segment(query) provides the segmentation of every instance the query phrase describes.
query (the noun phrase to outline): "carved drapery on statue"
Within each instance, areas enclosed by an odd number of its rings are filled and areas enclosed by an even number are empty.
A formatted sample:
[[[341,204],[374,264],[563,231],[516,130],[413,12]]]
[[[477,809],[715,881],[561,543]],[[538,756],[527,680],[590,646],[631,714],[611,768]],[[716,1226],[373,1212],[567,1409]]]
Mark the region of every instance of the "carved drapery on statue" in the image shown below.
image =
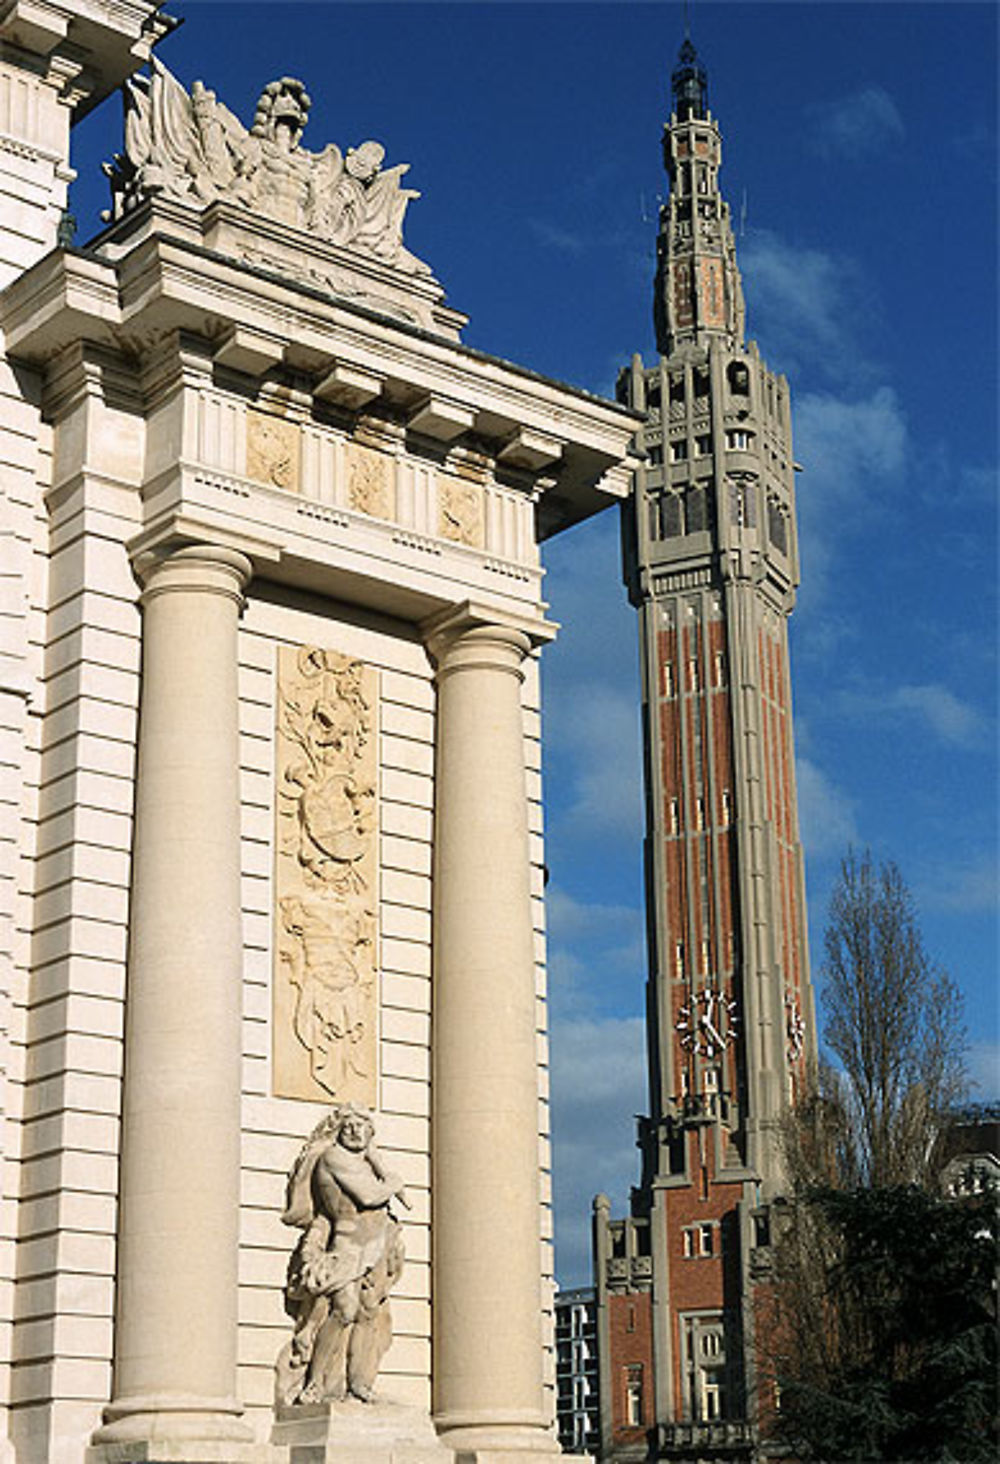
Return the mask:
[[[286,77],[268,84],[261,95],[250,130],[198,80],[190,93],[154,56],[150,75],[125,82],[125,148],[105,168],[113,193],[112,217],[118,219],[152,196],[163,195],[201,207],[219,201],[242,207],[310,233],[313,237],[364,253],[410,275],[430,275],[430,268],[405,249],[401,240],[406,205],[420,193],[400,185],[408,163],[383,169],[385,149],[370,139],[344,153],[333,142],[316,155],[299,145],[312,103],[301,81]]]
[[[377,672],[359,661],[327,649],[281,647],[279,651],[277,701],[276,851],[274,945],[274,1090],[281,1097],[375,1103],[377,1067]]]
[[[401,1178],[387,1171],[374,1142],[374,1124],[368,1110],[349,1104],[336,1107],[312,1132],[289,1173],[284,1223],[303,1231],[290,1259],[285,1290],[286,1309],[294,1324],[293,1337],[280,1352],[276,1366],[276,1401],[279,1405],[320,1404],[352,1397],[371,1403],[378,1370],[392,1337],[388,1294],[403,1269],[404,1253],[400,1227],[389,1206],[394,1199],[409,1207]]]

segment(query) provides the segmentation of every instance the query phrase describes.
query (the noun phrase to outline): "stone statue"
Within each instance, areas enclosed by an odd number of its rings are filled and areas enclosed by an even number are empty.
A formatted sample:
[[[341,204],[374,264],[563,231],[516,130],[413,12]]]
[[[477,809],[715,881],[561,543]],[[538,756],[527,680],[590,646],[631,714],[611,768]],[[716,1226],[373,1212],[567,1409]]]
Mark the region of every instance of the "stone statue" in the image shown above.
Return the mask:
[[[334,143],[315,155],[299,144],[312,102],[302,82],[286,76],[267,85],[261,95],[250,131],[198,80],[189,95],[179,81],[154,56],[149,77],[137,77],[125,83],[124,151],[103,167],[112,187],[113,206],[109,216],[118,219],[157,194],[203,207],[218,200],[273,218],[324,241],[366,253],[409,275],[430,275],[430,268],[406,250],[402,242],[403,219],[408,202],[420,194],[400,185],[408,163],[383,170],[384,147],[370,139],[343,154]]]
[[[286,1309],[294,1322],[294,1335],[279,1354],[276,1366],[276,1402],[281,1405],[326,1403],[350,1397],[371,1403],[377,1371],[392,1338],[388,1293],[402,1271],[404,1256],[400,1225],[389,1209],[393,1197],[409,1208],[401,1179],[387,1170],[374,1143],[374,1123],[368,1110],[348,1103],[333,1109],[311,1134],[290,1171],[283,1222],[304,1231],[290,1259],[285,1290]]]

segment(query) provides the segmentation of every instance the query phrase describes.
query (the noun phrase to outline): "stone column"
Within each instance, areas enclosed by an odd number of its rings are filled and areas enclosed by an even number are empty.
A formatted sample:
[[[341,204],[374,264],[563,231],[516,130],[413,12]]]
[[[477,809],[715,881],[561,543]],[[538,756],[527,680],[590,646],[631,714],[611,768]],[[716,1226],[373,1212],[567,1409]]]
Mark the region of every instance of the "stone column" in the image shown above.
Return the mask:
[[[437,664],[438,703],[435,819],[432,1115],[433,1377],[435,1423],[444,1442],[470,1461],[559,1453],[544,1416],[540,1257],[537,1025],[521,687],[529,639],[522,631],[460,614],[433,631],[427,641]]]
[[[156,1440],[155,1458],[193,1458],[191,1442],[209,1440],[212,1460],[240,1459],[239,1441],[250,1439],[236,1395],[241,1056],[241,936],[237,629],[251,562],[231,549],[202,545],[147,556],[136,566],[143,583],[143,645],[127,987],[114,1386],[95,1445]]]

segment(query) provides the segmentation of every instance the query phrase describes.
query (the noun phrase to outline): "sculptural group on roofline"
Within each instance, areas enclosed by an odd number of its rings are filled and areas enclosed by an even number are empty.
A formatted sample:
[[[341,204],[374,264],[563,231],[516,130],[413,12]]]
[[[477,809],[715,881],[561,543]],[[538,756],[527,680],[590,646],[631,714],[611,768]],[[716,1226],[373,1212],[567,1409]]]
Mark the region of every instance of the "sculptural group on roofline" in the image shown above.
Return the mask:
[[[285,1292],[286,1309],[294,1323],[294,1334],[279,1355],[276,1366],[276,1402],[280,1405],[329,1403],[350,1397],[371,1403],[378,1369],[392,1337],[388,1294],[403,1269],[404,1253],[400,1225],[389,1207],[394,1199],[409,1208],[401,1178],[387,1170],[374,1143],[374,1122],[368,1110],[350,1103],[335,1107],[313,1131],[290,1170],[284,1223],[303,1230],[289,1263]]]
[[[410,275],[430,275],[430,268],[406,250],[402,242],[403,218],[408,202],[420,194],[400,185],[408,163],[383,169],[385,149],[370,139],[344,153],[333,142],[316,155],[303,148],[300,142],[312,102],[302,82],[288,76],[269,83],[261,94],[250,130],[198,80],[190,93],[154,56],[149,77],[137,77],[125,83],[125,149],[104,167],[114,195],[111,217],[119,219],[150,197],[163,196],[202,207],[219,200],[307,232],[317,239],[359,251]]]

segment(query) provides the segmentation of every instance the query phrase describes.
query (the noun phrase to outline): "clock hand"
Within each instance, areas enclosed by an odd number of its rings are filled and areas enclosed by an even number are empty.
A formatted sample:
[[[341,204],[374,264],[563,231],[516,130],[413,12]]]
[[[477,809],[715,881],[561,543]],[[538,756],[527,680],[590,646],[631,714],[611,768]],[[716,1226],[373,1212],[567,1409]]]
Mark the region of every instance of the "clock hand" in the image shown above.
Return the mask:
[[[710,1019],[706,1018],[703,1021],[703,1026],[706,1031],[711,1034],[714,1040],[720,1048],[725,1045],[724,1040],[713,1024]]]

